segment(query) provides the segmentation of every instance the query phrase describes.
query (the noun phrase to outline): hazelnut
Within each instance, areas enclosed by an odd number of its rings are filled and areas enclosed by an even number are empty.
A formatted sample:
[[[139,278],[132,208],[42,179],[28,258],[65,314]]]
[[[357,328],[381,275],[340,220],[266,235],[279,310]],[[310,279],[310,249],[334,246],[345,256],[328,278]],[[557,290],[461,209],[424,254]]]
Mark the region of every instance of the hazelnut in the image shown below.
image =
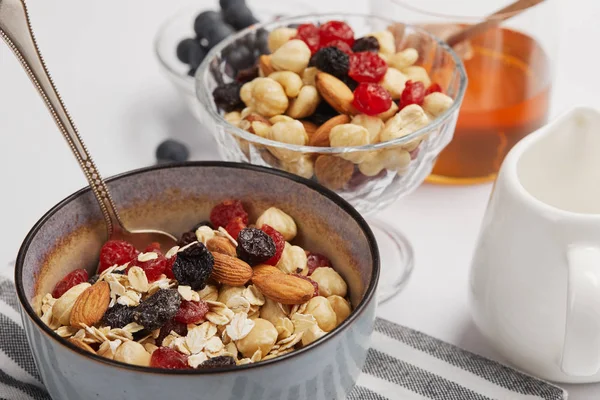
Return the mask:
[[[270,226],[282,234],[286,241],[290,241],[293,240],[297,233],[297,227],[293,218],[277,207],[270,207],[259,216],[256,222],[256,227],[260,229],[265,224]]]
[[[268,77],[280,83],[284,90],[286,94],[289,98],[294,98],[298,96],[303,85],[302,80],[299,75],[293,72],[289,71],[278,71],[271,73]]]
[[[118,347],[114,355],[114,360],[119,361],[130,364],[141,366],[149,366],[151,356],[141,344],[133,341],[125,341]]]
[[[291,40],[286,42],[271,55],[271,64],[274,69],[280,71],[291,71],[300,74],[308,65],[311,55],[311,51],[304,41],[296,39]]]
[[[328,297],[334,295],[345,297],[347,293],[347,284],[339,274],[333,269],[329,267],[322,267],[315,270],[310,277],[313,280],[319,284],[319,295],[321,296]]]
[[[361,126],[353,124],[341,124],[332,128],[329,134],[330,144],[333,147],[360,146],[369,144],[370,140],[370,135],[368,130]],[[366,156],[365,152],[351,152],[339,154],[340,157],[352,162],[357,163],[361,162]]]
[[[271,31],[268,36],[268,47],[271,53],[275,52],[278,49],[292,38],[296,36],[298,30],[293,28],[281,27],[283,28],[278,28]]]
[[[337,316],[330,303],[325,297],[321,296],[316,296],[311,299],[307,304],[305,312],[307,314],[313,315],[316,320],[318,325],[323,331],[328,332],[334,329],[337,325]]]
[[[351,308],[349,303],[343,297],[337,295],[333,295],[326,298],[330,304],[336,315],[336,326],[339,326],[351,313]]]
[[[263,356],[269,353],[272,348],[277,341],[278,333],[274,325],[267,320],[261,318],[257,318],[253,320],[254,322],[254,326],[248,335],[236,342],[237,349],[246,357],[251,357],[257,350],[261,350]]]
[[[281,257],[276,266],[282,271],[288,274],[297,274],[306,275],[308,271],[307,260],[307,256],[305,252],[302,248],[298,246],[294,246],[286,242]]]

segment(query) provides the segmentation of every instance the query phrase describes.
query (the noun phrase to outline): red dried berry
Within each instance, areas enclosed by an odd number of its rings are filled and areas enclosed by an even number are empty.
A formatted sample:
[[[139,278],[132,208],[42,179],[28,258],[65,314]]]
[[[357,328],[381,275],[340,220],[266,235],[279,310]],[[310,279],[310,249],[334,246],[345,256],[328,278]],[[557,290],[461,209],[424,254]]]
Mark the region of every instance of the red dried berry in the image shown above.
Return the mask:
[[[399,105],[400,109],[412,104],[422,105],[425,95],[425,87],[423,83],[418,81],[414,82],[410,80],[408,80],[402,93],[400,98]]]
[[[332,267],[332,263],[327,257],[321,254],[317,253],[309,253],[307,259],[307,264],[309,272],[308,273],[309,277],[317,268],[324,267]]]
[[[87,282],[89,277],[87,271],[83,269],[78,269],[66,275],[62,280],[58,282],[54,289],[52,293],[52,297],[56,299],[60,297],[67,291],[71,288],[83,282]]]
[[[392,99],[388,91],[381,86],[375,83],[360,83],[354,92],[354,99],[352,104],[358,111],[368,115],[375,115],[386,111],[391,107]]]
[[[304,41],[307,45],[311,51],[311,54],[314,54],[320,47],[320,37],[319,28],[314,25],[315,24],[308,23],[306,24],[301,24],[297,29],[297,33],[294,39],[298,39]]]
[[[213,208],[210,214],[210,220],[216,230],[220,227],[226,227],[229,222],[235,218],[238,217],[242,218],[242,220],[246,225],[248,222],[248,214],[244,209],[241,201],[237,200],[226,200]]]
[[[282,255],[285,245],[285,239],[282,234],[275,229],[270,226],[266,224],[262,225],[261,230],[271,237],[275,244],[276,250],[275,255],[263,263],[270,265],[275,266],[279,261]]]
[[[329,43],[336,40],[340,40],[347,43],[351,47],[354,43],[354,33],[351,27],[344,22],[335,20],[333,21],[329,21],[324,24],[320,26],[319,30],[320,36],[321,46],[325,46]]]
[[[242,229],[246,228],[246,222],[245,224],[243,218],[239,217],[237,217],[233,219],[226,225],[225,230],[234,238],[238,237],[239,233]]]
[[[135,265],[139,266],[145,273],[149,282],[152,282],[158,280],[162,274],[166,272],[168,262],[166,258],[162,254],[158,254],[158,257],[155,259],[143,262],[136,261]]]
[[[351,47],[346,42],[339,40],[335,40],[330,42],[325,46],[321,46],[324,47],[335,47],[337,48],[346,54],[350,56],[353,53]]]
[[[443,90],[440,84],[436,83],[432,83],[427,89],[425,93],[425,96],[435,92],[438,92],[443,93]]]
[[[319,287],[317,282],[309,278],[309,277],[297,274],[291,274],[293,275],[304,280],[308,281],[312,284],[314,288],[313,297],[319,296]]]
[[[178,311],[174,318],[175,321],[187,324],[199,323],[205,321],[205,315],[209,312],[209,308],[206,302],[200,300],[199,302],[182,300]]]
[[[350,54],[350,62],[348,75],[358,82],[368,82],[375,83],[380,82],[386,73],[388,68],[387,63],[375,53],[366,51]]]
[[[181,353],[173,349],[166,347],[158,347],[152,354],[150,362],[150,366],[155,368],[174,369],[188,369],[189,367],[187,362],[188,356]]]
[[[177,258],[177,255],[173,255],[172,257],[166,259],[166,267],[164,273],[169,279],[175,279],[175,277],[173,273],[173,266]]]
[[[156,242],[151,242],[144,250],[144,252],[155,252],[159,254],[162,254],[161,250],[161,246],[160,243]]]
[[[98,273],[102,272],[113,265],[122,265],[136,258],[138,254],[138,252],[133,245],[124,241],[114,240],[110,240],[103,245],[100,252],[99,261]]]

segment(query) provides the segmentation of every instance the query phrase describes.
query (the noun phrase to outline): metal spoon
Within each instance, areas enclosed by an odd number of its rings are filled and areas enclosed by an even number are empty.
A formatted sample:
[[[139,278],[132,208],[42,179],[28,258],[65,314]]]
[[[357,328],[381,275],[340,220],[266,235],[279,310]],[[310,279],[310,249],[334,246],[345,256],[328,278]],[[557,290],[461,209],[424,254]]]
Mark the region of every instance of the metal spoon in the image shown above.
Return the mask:
[[[109,238],[128,241],[139,249],[143,249],[152,242],[159,242],[163,249],[168,249],[176,244],[176,237],[166,232],[152,229],[132,230],[125,228],[109,192],[108,187],[99,173],[68,112],[49,74],[38,47],[32,30],[26,5],[24,0],[0,0],[0,36],[12,50],[40,94],[81,167],[98,202],[104,217]]]

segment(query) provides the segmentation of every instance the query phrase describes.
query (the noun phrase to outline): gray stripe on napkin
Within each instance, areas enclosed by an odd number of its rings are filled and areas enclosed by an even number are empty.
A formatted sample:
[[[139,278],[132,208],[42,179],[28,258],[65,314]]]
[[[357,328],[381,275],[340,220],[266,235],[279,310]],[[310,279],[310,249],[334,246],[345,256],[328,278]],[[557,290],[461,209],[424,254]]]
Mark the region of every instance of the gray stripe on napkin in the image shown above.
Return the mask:
[[[18,301],[15,288],[13,283],[9,280],[5,280],[0,283],[0,300],[4,301],[18,312],[19,312],[19,308]]]
[[[0,337],[0,349],[10,358],[23,369],[38,380],[41,380],[39,375],[29,348],[23,328],[18,325],[6,316],[4,314],[0,314]]]
[[[453,345],[439,340],[420,332],[411,329],[399,327],[398,325],[382,319],[376,319],[375,330],[425,353],[429,354],[450,364],[463,369],[483,378],[499,386],[519,393],[537,395],[549,400],[564,400],[564,391],[543,381],[476,354],[468,352]]]
[[[459,400],[492,400],[456,383],[439,376],[374,349],[369,349],[366,364],[363,371],[369,374],[391,382],[395,383],[421,395],[434,399]]]
[[[34,385],[19,381],[7,374],[2,370],[0,370],[0,382],[9,386],[16,388],[29,395],[37,400],[51,400],[49,396],[46,391]]]
[[[365,387],[361,386],[356,386],[348,396],[346,400],[390,400],[380,395]]]

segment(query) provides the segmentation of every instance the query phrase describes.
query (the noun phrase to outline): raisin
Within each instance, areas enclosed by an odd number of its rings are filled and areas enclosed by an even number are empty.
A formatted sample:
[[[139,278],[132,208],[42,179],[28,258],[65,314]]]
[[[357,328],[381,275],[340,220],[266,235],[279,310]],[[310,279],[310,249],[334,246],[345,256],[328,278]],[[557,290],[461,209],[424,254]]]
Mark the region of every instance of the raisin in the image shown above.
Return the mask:
[[[165,271],[167,267],[167,261],[162,253],[157,253],[158,257],[155,259],[143,262],[136,261],[138,262],[134,263],[141,268],[145,273],[147,277],[149,282],[153,282],[159,279]]]
[[[368,115],[375,115],[386,111],[390,108],[392,101],[391,97],[388,91],[381,86],[375,83],[360,83],[354,92],[354,99],[352,103],[357,110]]]
[[[181,285],[188,285],[194,290],[200,290],[204,288],[209,277],[212,272],[214,263],[214,259],[212,255],[207,249],[204,244],[200,242],[196,242],[178,253],[172,268],[173,274],[177,280]]]
[[[101,321],[101,325],[110,327],[113,329],[117,328],[121,328],[132,322],[133,322],[133,312],[136,307],[131,307],[116,303],[113,307],[108,309],[103,316]]]
[[[350,57],[341,50],[336,47],[323,47],[315,53],[315,66],[320,70],[340,78],[342,78],[348,74]]]
[[[297,274],[292,274],[292,275],[307,281],[311,283],[312,284],[314,288],[313,297],[319,296],[319,287],[317,282],[309,278],[309,277]]]
[[[314,123],[319,126],[335,116],[340,115],[330,104],[325,101],[321,101],[312,115],[306,118],[309,121]]]
[[[226,227],[229,222],[233,219],[240,216],[245,224],[249,223],[248,222],[248,214],[244,209],[242,203],[238,200],[227,200],[215,206],[211,211],[210,216],[210,220],[216,230],[220,227]]]
[[[316,53],[320,46],[320,37],[319,28],[313,24],[309,23],[305,24],[302,24],[297,27],[297,33],[294,39],[298,39],[304,41],[310,49],[312,54]]]
[[[168,321],[164,326],[160,328],[159,336],[155,339],[156,345],[161,346],[165,337],[169,335],[171,331],[173,331],[181,336],[186,336],[188,331],[187,324],[175,321],[173,318],[172,320]]]
[[[214,89],[213,94],[213,99],[215,103],[218,107],[226,112],[230,112],[243,107],[244,104],[240,97],[240,90],[242,85],[238,82],[232,82],[225,84],[221,85]]]
[[[204,322],[205,320],[205,316],[209,310],[207,303],[202,300],[198,301],[189,301],[183,300],[176,315],[175,314],[174,320],[177,322],[188,324]]]
[[[307,264],[309,272],[308,273],[309,277],[317,268],[324,267],[332,267],[331,261],[325,256],[321,254],[317,253],[309,253],[307,259]]]
[[[387,63],[380,57],[376,53],[368,52],[363,52],[353,53],[350,57],[350,59],[348,75],[355,80],[359,82],[367,82],[376,83],[381,81],[387,71],[388,67]]]
[[[427,89],[425,93],[425,97],[426,96],[432,93],[437,92],[443,93],[443,90],[440,84],[436,83],[432,83]]]
[[[177,314],[181,301],[181,297],[177,290],[173,289],[160,289],[144,301],[132,311],[133,319],[135,321],[148,330],[153,331],[162,327]]]
[[[246,225],[242,217],[237,217],[233,219],[226,225],[225,229],[234,239],[238,236],[240,231],[246,227]]]
[[[335,47],[342,51],[346,54],[349,55],[353,53],[352,49],[351,48],[346,42],[339,40],[335,40],[330,42],[327,44],[327,47]]]
[[[81,283],[88,281],[88,272],[83,269],[77,269],[66,275],[62,280],[58,282],[54,289],[52,293],[52,297],[56,299],[60,297],[67,291],[71,288]]]
[[[260,229],[268,235],[269,235],[275,244],[276,251],[274,256],[264,262],[266,264],[275,266],[279,261],[282,255],[285,245],[285,239],[281,233],[265,223]]]
[[[189,367],[187,362],[188,356],[181,353],[173,349],[166,347],[158,347],[152,354],[150,362],[151,367],[167,369],[188,369]]]
[[[351,27],[347,24],[345,22],[332,20],[334,21],[329,21],[320,26],[319,30],[321,46],[326,45],[331,42],[335,40],[340,40],[345,42],[351,47],[354,43],[354,33]]]
[[[196,368],[203,369],[223,367],[232,366],[237,366],[234,358],[230,356],[218,356],[212,358],[205,361]]]
[[[359,84],[358,82],[348,76],[345,76],[342,80],[350,89],[352,91],[356,90]]]
[[[262,263],[268,260],[276,254],[276,247],[274,241],[267,233],[255,228],[245,228],[240,233],[237,238],[238,245],[236,251],[238,257],[252,266]]]
[[[187,245],[197,241],[197,237],[195,233],[195,231],[189,231],[183,233],[177,243],[178,246],[183,247]]]
[[[352,52],[363,52],[368,51],[377,53],[379,52],[380,46],[378,41],[375,37],[371,36],[367,36],[357,39],[352,47]]]
[[[425,95],[425,87],[423,83],[418,81],[414,82],[412,80],[408,80],[402,93],[400,98],[399,105],[400,109],[412,104],[422,105]]]
[[[136,258],[138,254],[138,252],[133,245],[124,241],[114,240],[110,240],[103,245],[100,252],[99,261],[98,273],[102,272],[113,265],[122,265]]]
[[[236,81],[240,82],[241,83],[245,83],[251,81],[257,77],[259,76],[259,71],[258,64],[255,65],[244,69],[239,70],[236,76]]]
[[[99,274],[96,274],[94,275],[88,279],[88,283],[90,283],[92,285],[96,283],[99,280],[100,276]]]

